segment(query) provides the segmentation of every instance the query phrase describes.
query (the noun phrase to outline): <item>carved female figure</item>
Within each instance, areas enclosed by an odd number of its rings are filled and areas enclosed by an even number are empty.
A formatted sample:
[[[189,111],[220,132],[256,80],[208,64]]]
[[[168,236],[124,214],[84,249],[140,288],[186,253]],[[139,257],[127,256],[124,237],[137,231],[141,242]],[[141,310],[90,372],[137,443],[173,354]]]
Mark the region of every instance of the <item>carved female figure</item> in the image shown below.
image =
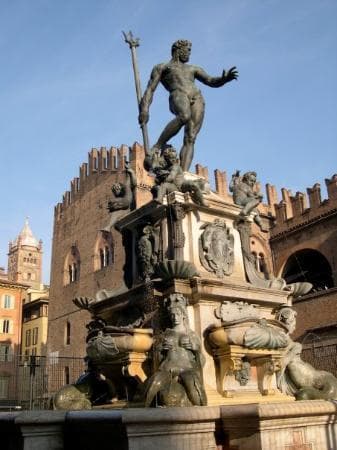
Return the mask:
[[[192,405],[206,405],[206,396],[202,382],[202,376],[201,372],[204,361],[201,353],[200,342],[197,336],[193,331],[189,329],[186,306],[186,301],[181,294],[173,294],[169,297],[170,305],[167,307],[172,328],[167,328],[164,333],[157,346],[156,351],[159,365],[158,369],[150,379],[146,393],[145,406],[150,406],[156,394],[160,392],[162,402],[167,406],[184,406],[188,404],[187,398]]]

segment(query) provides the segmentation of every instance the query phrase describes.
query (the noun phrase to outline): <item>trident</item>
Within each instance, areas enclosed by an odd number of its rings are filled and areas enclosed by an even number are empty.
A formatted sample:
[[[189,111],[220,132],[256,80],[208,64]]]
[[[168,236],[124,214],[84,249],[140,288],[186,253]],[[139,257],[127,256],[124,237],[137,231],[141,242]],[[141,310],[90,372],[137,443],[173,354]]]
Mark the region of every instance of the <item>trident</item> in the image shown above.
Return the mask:
[[[140,113],[140,104],[142,96],[141,89],[139,73],[137,60],[136,49],[139,45],[139,38],[134,38],[130,30],[128,34],[123,31],[123,35],[126,43],[128,44],[131,51],[132,62],[134,74],[135,83],[137,99],[138,103],[138,109]],[[147,124],[143,123],[141,126],[144,147],[146,155],[150,153],[149,145],[149,141],[147,128]]]

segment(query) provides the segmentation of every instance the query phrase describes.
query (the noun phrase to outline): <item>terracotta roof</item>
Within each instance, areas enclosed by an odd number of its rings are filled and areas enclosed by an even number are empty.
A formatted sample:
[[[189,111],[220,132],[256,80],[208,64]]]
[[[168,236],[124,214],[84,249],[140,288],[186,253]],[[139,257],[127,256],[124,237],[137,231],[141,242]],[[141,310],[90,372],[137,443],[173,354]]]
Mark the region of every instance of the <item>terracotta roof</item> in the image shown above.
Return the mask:
[[[0,285],[11,287],[20,287],[26,289],[30,288],[30,285],[25,284],[23,283],[19,283],[14,281],[10,281],[5,279],[0,279]]]

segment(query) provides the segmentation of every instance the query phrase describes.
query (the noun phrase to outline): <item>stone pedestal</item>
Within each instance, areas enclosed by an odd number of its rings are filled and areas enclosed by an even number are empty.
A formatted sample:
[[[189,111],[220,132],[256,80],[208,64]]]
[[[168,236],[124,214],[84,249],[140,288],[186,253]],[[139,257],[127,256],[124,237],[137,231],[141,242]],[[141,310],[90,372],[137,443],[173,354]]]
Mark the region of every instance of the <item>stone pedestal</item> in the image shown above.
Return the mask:
[[[151,409],[131,409],[126,411],[123,415],[123,422],[127,430],[129,450],[174,450],[183,450],[187,449],[200,450],[216,450],[220,447],[217,446],[217,423],[219,416],[219,408],[199,407],[191,408],[171,408],[155,410]]]
[[[108,411],[83,411],[57,412],[53,411],[14,413],[0,413],[0,430],[10,422],[14,423],[10,438],[1,442],[1,450],[12,450],[17,448],[40,450],[56,450],[84,448],[88,450],[187,450],[333,450],[337,449],[337,410],[335,402],[317,400],[286,403],[255,404],[212,407],[158,408],[143,408]]]
[[[280,369],[281,352],[277,351],[265,350],[262,349],[250,350],[240,346],[229,345],[227,348],[213,351],[216,368],[217,389],[225,398],[243,397],[250,396],[250,402],[254,398],[258,401],[261,396],[268,396],[270,401],[276,401],[280,398],[289,398],[279,392],[276,385],[275,373]],[[243,359],[249,363],[251,373],[245,378],[245,371]]]
[[[26,412],[19,415],[16,419],[16,425],[20,427],[23,440],[23,450],[62,450],[64,446],[63,426],[65,419],[66,412],[42,411],[35,412]]]
[[[229,449],[242,450],[331,450],[337,449],[337,430],[336,415],[337,411],[335,403],[317,400],[302,401],[284,404],[276,403],[221,407],[221,413],[223,428],[229,439],[230,445]]]

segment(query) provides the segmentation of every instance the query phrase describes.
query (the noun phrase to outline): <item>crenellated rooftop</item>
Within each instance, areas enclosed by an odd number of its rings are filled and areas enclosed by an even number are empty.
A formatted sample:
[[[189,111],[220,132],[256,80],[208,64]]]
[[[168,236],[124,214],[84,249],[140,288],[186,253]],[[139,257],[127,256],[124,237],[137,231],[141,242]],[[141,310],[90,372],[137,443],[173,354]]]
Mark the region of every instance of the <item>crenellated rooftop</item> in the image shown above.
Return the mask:
[[[107,150],[104,146],[99,149],[93,148],[88,154],[88,161],[83,163],[79,168],[79,176],[74,178],[70,183],[70,189],[63,194],[62,202],[58,203],[55,207],[55,216],[58,220],[62,217],[62,212],[93,187],[98,185],[105,179],[105,174],[116,174],[117,177],[124,172],[125,166],[125,161],[129,161],[136,174],[137,182],[137,188],[150,190],[153,183],[153,179],[143,167],[144,155],[144,149],[140,144],[136,143],[131,147],[124,145],[118,148],[112,147]],[[227,201],[232,202],[232,197],[229,192],[226,172],[218,170],[214,170],[215,192]],[[209,177],[208,168],[196,163],[196,174],[204,178],[209,182]]]
[[[70,189],[63,194],[62,202],[58,203],[55,208],[55,217],[59,220],[62,216],[62,212],[80,198],[93,187],[99,185],[105,178],[105,174],[116,174],[117,178],[124,172],[125,166],[125,161],[128,160],[136,175],[138,188],[150,191],[153,184],[153,179],[143,167],[144,155],[144,149],[140,144],[136,143],[131,147],[123,144],[120,148],[112,147],[108,150],[103,146],[99,149],[93,148],[88,154],[88,162],[83,162],[79,169],[79,177],[75,177],[70,183]],[[228,180],[226,172],[216,169],[214,172],[214,177],[215,193],[223,198],[226,202],[233,203],[232,196],[229,191],[228,186]],[[209,173],[208,168],[196,163],[195,170],[196,174],[204,178],[209,182]],[[272,210],[269,204],[266,203],[259,206],[260,211],[265,214],[271,214]]]
[[[113,147],[110,148],[102,147],[100,149],[92,148],[88,155],[88,162],[84,162],[79,168],[79,176],[74,178],[70,183],[70,190],[67,190],[63,195],[62,201],[55,206],[55,217],[60,217],[63,210],[71,205],[71,204],[94,186],[98,184],[106,178],[102,174],[121,173],[125,170],[125,160],[135,161],[135,150],[138,144],[134,144],[132,148],[122,144],[119,148]]]
[[[327,190],[328,198],[323,200],[321,196],[321,187],[319,183],[315,183],[312,188],[307,188],[306,193],[301,192],[297,192],[294,196],[289,189],[281,188],[282,198],[280,202],[278,199],[275,187],[270,185],[266,185],[268,201],[276,219],[276,223],[271,233],[271,239],[275,238],[286,232],[292,231],[326,217],[337,214],[337,173],[330,178],[325,179]]]
[[[312,188],[307,188],[307,193],[298,192],[294,195],[286,188],[281,188],[281,200],[279,200],[276,188],[270,184],[266,184],[266,196],[267,202],[260,205],[259,209],[262,214],[274,216],[276,220],[275,225],[271,232],[272,238],[289,230],[334,213],[337,209],[337,173],[329,179],[325,179],[328,195],[328,199],[322,200],[321,195],[321,188],[319,183],[314,184]],[[64,209],[69,207],[72,203],[93,187],[98,185],[105,179],[105,175],[114,173],[117,177],[125,171],[125,161],[129,161],[136,174],[138,188],[150,190],[153,183],[153,178],[149,176],[143,167],[144,155],[144,148],[137,142],[131,147],[122,144],[119,148],[113,147],[107,150],[104,146],[99,149],[93,148],[88,154],[88,162],[83,163],[79,169],[79,177],[75,177],[70,184],[70,189],[64,193],[62,202],[57,204],[55,208],[55,217],[60,218]],[[227,172],[215,169],[214,176],[215,193],[222,197],[227,202],[233,202],[228,186]],[[209,181],[209,172],[207,167],[197,164],[195,168],[196,174]]]

